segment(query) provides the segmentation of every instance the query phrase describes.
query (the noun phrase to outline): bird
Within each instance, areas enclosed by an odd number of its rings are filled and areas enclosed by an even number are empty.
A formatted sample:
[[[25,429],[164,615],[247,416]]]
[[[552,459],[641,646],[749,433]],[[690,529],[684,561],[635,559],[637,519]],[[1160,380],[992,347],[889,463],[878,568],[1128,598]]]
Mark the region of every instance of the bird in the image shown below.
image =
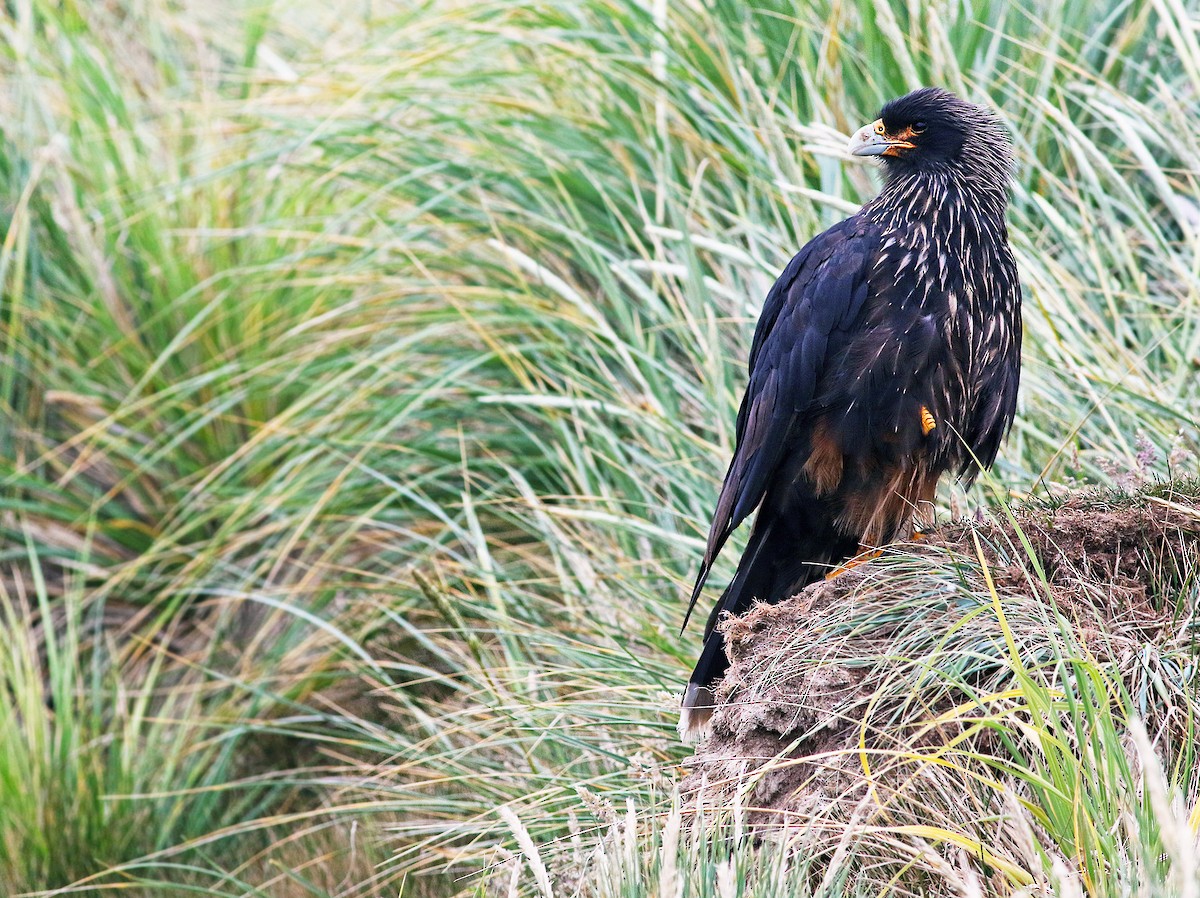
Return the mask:
[[[745,612],[756,602],[777,603],[870,550],[913,535],[915,522],[929,523],[939,478],[952,471],[968,487],[993,462],[1016,414],[1021,348],[1021,286],[1007,234],[1006,213],[1014,164],[1010,137],[996,113],[939,87],[924,87],[885,103],[876,120],[858,130],[849,142],[849,154],[879,159],[884,177],[881,191],[854,214],[813,238],[793,257],[766,296],[748,354],[748,383],[738,412],[734,453],[719,493],[684,625],[693,612],[718,555],[735,529],[754,511],[756,515],[736,572],[708,617],[701,654],[684,692],[679,729],[688,742],[707,732],[715,704],[714,686],[730,666],[718,620]]]

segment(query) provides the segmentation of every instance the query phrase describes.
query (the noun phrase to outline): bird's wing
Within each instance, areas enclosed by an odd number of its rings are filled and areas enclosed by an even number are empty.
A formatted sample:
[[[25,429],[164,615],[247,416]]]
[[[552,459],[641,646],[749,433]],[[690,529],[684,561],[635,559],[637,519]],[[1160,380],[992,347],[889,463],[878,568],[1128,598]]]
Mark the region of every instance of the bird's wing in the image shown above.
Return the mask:
[[[868,263],[878,243],[876,232],[856,215],[814,238],[794,257],[769,292],[753,340],[749,360],[749,381],[737,418],[735,451],[721,489],[709,533],[706,549],[688,609],[690,615],[715,560],[732,531],[760,504],[786,449],[793,444],[793,430],[798,417],[812,402],[825,364],[831,335],[849,328],[858,317],[868,294]]]
[[[1000,445],[1014,421],[1020,377],[1022,326],[1020,314],[1021,290],[1015,263],[1006,246],[997,263],[991,266],[1001,300],[1002,314],[996,316],[983,333],[988,337],[978,352],[980,357],[975,366],[979,382],[972,385],[975,398],[973,415],[964,438],[972,451],[962,464],[959,475],[968,486],[982,469],[990,467],[996,458]]]

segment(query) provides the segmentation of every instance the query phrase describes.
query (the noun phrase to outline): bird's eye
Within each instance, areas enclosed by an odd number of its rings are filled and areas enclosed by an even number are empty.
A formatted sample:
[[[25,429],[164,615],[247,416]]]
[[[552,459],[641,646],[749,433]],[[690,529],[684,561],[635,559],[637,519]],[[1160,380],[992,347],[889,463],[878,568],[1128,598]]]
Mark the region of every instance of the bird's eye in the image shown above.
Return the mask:
[[[927,123],[923,121],[919,121],[912,124],[911,129],[913,134],[920,134],[926,131],[927,127]]]

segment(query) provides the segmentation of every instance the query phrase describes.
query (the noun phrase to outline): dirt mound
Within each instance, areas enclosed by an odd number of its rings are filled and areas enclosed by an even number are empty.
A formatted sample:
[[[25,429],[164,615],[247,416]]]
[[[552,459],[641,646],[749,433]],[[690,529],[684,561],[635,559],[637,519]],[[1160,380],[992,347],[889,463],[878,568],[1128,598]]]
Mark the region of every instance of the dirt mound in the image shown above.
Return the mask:
[[[1067,652],[1089,658],[1121,679],[1131,696],[1146,694],[1145,681],[1162,674],[1146,661],[1145,647],[1195,640],[1189,629],[1200,573],[1200,490],[1178,484],[1131,496],[1084,495],[1061,504],[1029,504],[1009,518],[983,523],[954,522],[774,606],[762,606],[723,624],[732,659],[708,738],[699,746],[683,790],[694,800],[725,807],[737,796],[754,822],[774,824],[828,815],[924,819],[955,797],[932,798],[923,813],[914,806],[914,781],[930,773],[929,754],[951,744],[958,751],[1004,750],[973,720],[1003,704],[1016,666],[1051,666]],[[1160,733],[1174,725],[1172,709],[1148,700],[1138,712]],[[980,713],[958,713],[966,704]]]

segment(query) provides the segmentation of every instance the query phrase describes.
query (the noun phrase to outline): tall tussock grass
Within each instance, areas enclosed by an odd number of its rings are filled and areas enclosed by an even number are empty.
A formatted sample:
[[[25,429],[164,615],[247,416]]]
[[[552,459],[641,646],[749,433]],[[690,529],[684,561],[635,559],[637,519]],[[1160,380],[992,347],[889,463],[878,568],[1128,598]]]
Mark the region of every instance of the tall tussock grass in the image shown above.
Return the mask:
[[[1062,734],[1062,706],[1021,719],[1021,738],[1045,739],[1054,815],[1001,801],[983,826],[1003,831],[1030,883],[993,877],[987,861],[946,836],[798,825],[792,837],[834,847],[814,860],[748,831],[737,807],[711,820],[675,797],[689,754],[673,736],[676,693],[699,639],[678,633],[684,596],[727,456],[750,331],[766,288],[794,250],[873,193],[876,176],[840,149],[887,98],[931,82],[994,105],[1010,124],[1018,151],[1010,229],[1027,296],[1020,416],[987,491],[943,490],[943,516],[1092,485],[1125,487],[1197,472],[1200,347],[1196,108],[1200,60],[1190,9],[1171,0],[1111,4],[599,2],[239,5],[18,1],[1,14],[0,179],[0,352],[0,611],[5,759],[0,766],[0,881],[6,894],[199,894],[224,896],[857,894],[924,882],[931,891],[1084,894],[1195,887],[1193,743],[1138,736],[1131,717],[1151,717],[1111,682],[1111,721],[1090,728],[1091,754]],[[1183,634],[1195,583],[1178,588]],[[1108,809],[1079,798],[1094,781]],[[1166,693],[1187,714],[1190,691]]]

